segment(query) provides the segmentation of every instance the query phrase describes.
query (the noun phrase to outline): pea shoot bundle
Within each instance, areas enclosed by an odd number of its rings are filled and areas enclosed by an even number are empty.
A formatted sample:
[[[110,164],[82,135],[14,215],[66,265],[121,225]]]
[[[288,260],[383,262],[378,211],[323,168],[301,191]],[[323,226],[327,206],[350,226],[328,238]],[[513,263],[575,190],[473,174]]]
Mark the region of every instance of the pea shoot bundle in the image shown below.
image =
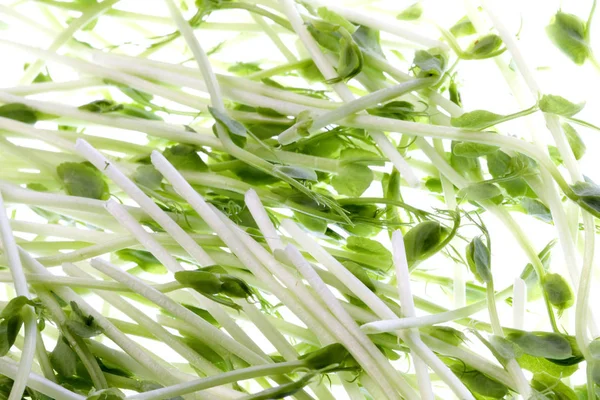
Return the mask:
[[[453,25],[436,23],[420,2],[390,12],[369,4],[341,6],[322,0],[137,0],[23,0],[0,6],[0,48],[14,53],[23,71],[11,87],[0,88],[0,275],[0,397],[12,400],[304,399],[596,399],[600,392],[600,334],[592,301],[595,243],[600,213],[600,188],[582,169],[579,161],[595,155],[581,137],[600,128],[578,115],[586,105],[543,90],[515,32],[508,28],[492,0],[466,1]],[[599,69],[592,48],[590,30],[596,1],[586,19],[557,9],[543,36],[561,53],[561,62]],[[461,88],[469,79],[468,64],[498,71],[518,110],[507,113],[463,108]],[[498,283],[514,272],[498,263],[508,231],[527,260],[502,288]],[[541,247],[527,224],[553,234]],[[24,27],[44,39],[38,44],[16,33]]]

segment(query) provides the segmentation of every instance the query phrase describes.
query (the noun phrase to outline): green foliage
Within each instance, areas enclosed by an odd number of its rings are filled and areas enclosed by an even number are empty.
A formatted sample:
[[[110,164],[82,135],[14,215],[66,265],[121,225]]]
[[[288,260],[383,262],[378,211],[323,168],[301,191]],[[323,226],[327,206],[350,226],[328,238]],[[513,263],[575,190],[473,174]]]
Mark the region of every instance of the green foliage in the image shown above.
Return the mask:
[[[422,6],[420,2],[417,2],[408,7],[399,13],[396,18],[400,20],[411,21],[418,20],[421,16],[423,11]]]
[[[541,357],[549,359],[560,360],[568,359],[573,356],[573,350],[571,344],[567,338],[563,335],[555,333],[543,332],[530,332],[521,331],[517,332],[512,332],[507,335],[507,339],[518,345],[521,350],[525,353],[535,357]]]
[[[491,262],[491,255],[488,246],[479,237],[475,237],[469,244],[466,249],[466,258],[469,268],[477,280],[484,283],[492,283]]]
[[[412,70],[416,77],[420,78],[441,77],[445,71],[447,63],[447,59],[444,54],[434,49],[429,51],[421,50],[417,50],[414,57]]]
[[[425,221],[418,224],[408,231],[404,236],[404,241],[408,265],[411,267],[418,261],[420,261],[429,257],[439,250],[439,246],[442,242],[447,234],[447,230],[438,221]]]
[[[578,17],[574,15],[558,11],[554,16],[547,27],[546,32],[553,43],[558,48],[570,59],[577,65],[582,65],[591,54],[591,50],[586,35],[586,24]]]
[[[14,344],[17,336],[23,324],[22,310],[26,305],[35,306],[35,303],[24,296],[17,296],[10,300],[0,314],[0,356],[5,356]]]
[[[0,117],[11,119],[21,122],[29,124],[35,124],[38,120],[38,115],[37,111],[33,109],[26,105],[19,103],[11,103],[0,106]]]
[[[196,150],[193,146],[185,144],[180,144],[166,148],[163,153],[165,157],[177,170],[203,172],[208,170],[208,168],[198,154]]]
[[[544,95],[539,101],[539,107],[541,111],[567,117],[571,117],[581,111],[584,107],[586,103],[582,103],[576,104],[571,102],[560,96],[556,95]]]
[[[544,275],[543,283],[543,287],[551,304],[561,312],[566,309],[571,307],[574,303],[574,294],[570,286],[564,278],[561,275],[554,273]]]
[[[505,116],[497,114],[484,110],[477,110],[475,111],[465,113],[459,117],[455,117],[451,118],[451,123],[453,127],[465,128],[475,130],[482,130],[491,127],[504,120]]]
[[[141,268],[143,271],[154,274],[166,274],[167,270],[157,258],[149,252],[144,250],[128,249],[123,249],[115,252],[118,258],[124,261],[129,262],[135,263],[137,267]]]
[[[468,36],[476,33],[476,29],[466,15],[454,24],[450,29],[450,31],[454,37]]]
[[[82,163],[66,162],[59,165],[56,170],[67,194],[74,196],[103,200],[108,199],[110,195],[108,185],[99,171],[88,163]]]

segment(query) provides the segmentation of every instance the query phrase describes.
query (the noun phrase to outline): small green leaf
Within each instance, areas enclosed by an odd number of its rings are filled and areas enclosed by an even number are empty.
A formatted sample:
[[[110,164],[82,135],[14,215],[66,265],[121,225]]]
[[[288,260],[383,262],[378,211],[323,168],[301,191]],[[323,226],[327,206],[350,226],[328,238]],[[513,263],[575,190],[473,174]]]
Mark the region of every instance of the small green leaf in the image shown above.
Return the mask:
[[[578,197],[577,202],[582,203],[600,213],[600,186],[599,186],[592,182],[577,182],[570,187]]]
[[[35,303],[24,296],[17,296],[10,300],[4,308],[0,314],[0,318],[4,318],[4,319],[19,315],[21,314],[22,308],[26,305],[34,306]]]
[[[475,237],[468,245],[466,251],[466,257],[469,268],[479,282],[489,283],[492,281],[491,264],[491,255],[489,249],[483,241],[479,237]]]
[[[306,214],[299,212],[295,212],[294,215],[297,220],[301,224],[307,229],[313,232],[323,234],[326,232],[328,223],[327,221],[321,218],[318,218],[311,215]]]
[[[415,226],[404,235],[404,241],[408,265],[411,266],[417,261],[429,257],[432,251],[436,249],[438,245],[442,242],[444,234],[444,230],[440,223],[436,221],[424,221]]]
[[[25,123],[29,124],[33,124],[37,122],[38,118],[36,110],[33,109],[23,104],[19,103],[11,103],[0,106],[0,117],[11,119]]]
[[[341,50],[337,68],[338,77],[326,81],[326,83],[332,84],[349,80],[360,73],[363,68],[364,59],[361,51],[359,47],[350,35],[343,35],[340,41],[340,46]]]
[[[459,191],[459,196],[465,197],[472,201],[483,201],[492,199],[496,199],[502,195],[501,191],[496,185],[489,183],[476,183],[468,186],[464,188]]]
[[[374,240],[357,236],[349,236],[346,241],[346,247],[350,250],[361,253],[365,253],[374,255],[388,259],[389,259],[391,263],[392,255],[388,249],[379,242]]]
[[[243,137],[246,137],[247,133],[246,128],[240,123],[219,110],[212,107],[208,107],[208,109],[211,114],[216,121],[226,127],[228,131],[232,134]]]
[[[146,272],[154,274],[166,274],[167,272],[166,268],[162,264],[157,258],[149,252],[143,250],[127,249],[123,249],[115,252],[115,253],[121,260],[135,263],[141,269]]]
[[[78,359],[77,355],[71,348],[62,336],[58,340],[56,345],[50,356],[50,360],[53,367],[60,376],[69,377],[76,375],[76,366]]]
[[[218,294],[221,290],[222,281],[219,277],[212,273],[200,270],[194,271],[180,271],[175,273],[175,279],[182,284],[192,288],[204,294]]]
[[[345,195],[351,197],[358,197],[369,188],[374,177],[372,170],[367,166],[359,164],[350,164],[343,167],[341,171],[332,178],[331,184],[336,191],[341,195]]]
[[[13,345],[23,323],[23,321],[20,314],[13,314],[11,317],[3,319],[0,323],[0,356],[5,356]]]
[[[525,213],[541,220],[547,223],[551,223],[553,220],[552,215],[550,211],[540,200],[523,197],[520,202],[521,207],[524,209]]]
[[[153,190],[159,188],[162,180],[162,174],[151,165],[140,165],[132,175],[132,179],[138,184],[145,187]]]
[[[563,130],[565,133],[569,144],[577,161],[580,160],[584,155],[586,150],[586,146],[582,139],[576,130],[571,125],[567,123],[563,123],[562,126]]]
[[[396,18],[400,20],[411,21],[416,20],[420,18],[423,12],[422,6],[420,2],[411,5],[398,14]]]
[[[241,76],[246,76],[258,72],[262,70],[258,63],[252,62],[237,62],[230,66],[227,70],[232,73]]]
[[[455,127],[476,130],[482,130],[493,126],[501,121],[505,116],[494,113],[484,110],[476,110],[474,111],[465,113],[458,117],[451,118],[451,125]]]
[[[345,260],[341,262],[345,267],[369,289],[374,292],[376,291],[376,287],[366,271],[362,266],[352,261]]]
[[[585,22],[575,15],[566,13],[559,11],[555,15],[546,29],[546,32],[553,43],[557,47],[577,65],[582,65],[590,55],[591,51],[586,36],[586,26]]]
[[[490,344],[500,357],[504,360],[517,359],[522,353],[520,349],[519,349],[517,345],[501,336],[491,335],[489,339]]]
[[[600,338],[596,338],[588,345],[588,350],[593,358],[600,360]]]
[[[547,294],[550,302],[556,308],[561,311],[571,307],[574,303],[574,294],[570,286],[567,282],[561,275],[554,273],[544,275],[543,287]]]
[[[551,392],[556,400],[578,400],[577,394],[568,386],[563,383],[560,379],[545,372],[535,373],[531,382],[533,388],[544,394],[547,399]]]
[[[201,159],[196,150],[193,146],[185,144],[179,144],[174,146],[166,148],[163,153],[166,159],[178,170],[203,172],[208,170],[208,168],[202,159]]]
[[[475,158],[496,152],[499,147],[495,146],[470,142],[459,142],[455,144],[452,150],[455,155],[463,157],[471,158]]]
[[[102,100],[96,100],[78,107],[80,110],[85,111],[96,113],[106,113],[119,111],[123,109],[123,105],[122,105],[111,100],[100,99]]]
[[[98,170],[87,163],[66,162],[61,164],[57,168],[57,173],[63,184],[66,192],[70,195],[75,196],[103,200],[108,199],[110,195],[108,185]]]
[[[469,45],[463,56],[464,58],[471,59],[483,59],[495,56],[501,52],[499,50],[503,43],[501,38],[495,34],[487,34],[477,39]]]
[[[570,342],[562,335],[556,333],[542,332],[512,332],[507,335],[507,339],[518,345],[522,350],[525,353],[535,357],[541,357],[549,359],[560,360],[569,358],[573,356],[573,352]]]
[[[302,167],[294,166],[275,166],[276,170],[292,178],[304,180],[314,181],[318,181],[318,177],[314,170]]]
[[[373,108],[367,109],[367,112],[372,115],[403,120],[412,120],[415,113],[414,109],[414,105],[406,101],[392,101],[383,105]]]
[[[578,366],[576,365],[562,366],[549,361],[545,358],[537,357],[524,353],[517,360],[520,366],[525,369],[534,373],[544,372],[556,377],[563,378],[570,376],[578,370]]]
[[[125,394],[116,388],[110,388],[106,389],[98,390],[87,396],[86,400],[120,400],[126,398]]]
[[[485,398],[502,399],[506,397],[509,391],[507,387],[498,381],[465,364],[461,361],[451,360],[444,358],[444,360],[449,366],[452,371],[465,385],[472,392]]]
[[[450,31],[455,37],[468,36],[476,33],[476,29],[466,15],[458,21],[455,25],[450,28]]]
[[[423,332],[431,336],[457,347],[463,344],[467,341],[467,336],[462,332],[458,330],[451,327],[443,326],[429,326],[419,329]]]
[[[384,57],[384,53],[381,47],[380,42],[380,31],[360,25],[357,30],[353,33],[352,37],[359,47],[363,53],[369,53],[377,56]]]
[[[352,35],[357,29],[357,27],[351,23],[346,19],[340,15],[332,11],[325,7],[319,7],[317,10],[318,15],[325,21],[330,23],[334,25],[338,25],[343,28]]]
[[[576,104],[571,102],[560,96],[554,95],[543,95],[539,102],[539,106],[540,110],[546,113],[550,113],[559,115],[567,117],[571,117],[581,111],[584,107],[586,103],[582,103]]]
[[[423,50],[419,50],[415,52],[412,70],[415,75],[419,78],[436,77],[442,76],[445,70],[447,61],[445,56],[443,54],[430,50],[431,52]]]
[[[333,364],[339,364],[341,365],[354,362],[353,358],[345,347],[339,343],[334,343],[317,350],[301,356],[298,358],[304,361],[306,367],[315,370],[320,370]]]

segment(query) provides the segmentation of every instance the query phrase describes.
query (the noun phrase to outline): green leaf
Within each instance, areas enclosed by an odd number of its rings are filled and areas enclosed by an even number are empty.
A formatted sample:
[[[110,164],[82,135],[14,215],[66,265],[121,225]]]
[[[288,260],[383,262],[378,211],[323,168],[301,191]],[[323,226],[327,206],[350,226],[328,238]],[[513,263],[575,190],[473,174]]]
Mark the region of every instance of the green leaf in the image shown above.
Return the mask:
[[[444,234],[444,230],[440,223],[436,221],[424,221],[415,226],[404,235],[404,241],[408,265],[413,266],[416,261],[424,259],[430,256],[432,251],[436,249],[438,245],[442,242]]]
[[[563,130],[565,133],[569,144],[577,161],[580,160],[584,155],[586,151],[586,146],[582,139],[576,130],[571,125],[567,123],[563,123],[562,126]]]
[[[218,294],[221,290],[222,282],[219,277],[212,273],[200,270],[196,270],[194,271],[180,271],[175,273],[175,279],[182,284],[193,288],[203,294]]]
[[[525,369],[534,373],[544,372],[556,377],[565,378],[575,373],[578,369],[578,365],[561,366],[541,357],[536,357],[525,353],[518,357],[517,360],[520,366]]]
[[[4,308],[0,314],[0,318],[4,318],[4,319],[20,315],[22,308],[26,305],[35,306],[35,303],[24,296],[17,296],[10,300]]]
[[[544,275],[543,287],[547,294],[550,302],[556,308],[561,311],[571,307],[574,303],[574,294],[570,286],[564,278],[561,275],[554,273]]]
[[[294,215],[297,221],[301,224],[307,229],[313,232],[323,234],[326,232],[328,223],[325,219],[319,218],[306,214],[299,212],[294,212]]]
[[[50,356],[50,360],[53,368],[60,375],[64,377],[73,377],[76,373],[76,365],[78,361],[78,358],[75,352],[68,344],[62,336],[58,340],[56,345]]]
[[[495,125],[505,118],[505,116],[494,113],[484,110],[477,110],[465,113],[458,117],[451,117],[451,125],[455,127],[476,130],[482,130]]]
[[[412,120],[415,113],[414,109],[414,105],[406,101],[392,101],[383,105],[368,109],[367,110],[368,114],[384,117],[397,119],[402,120]]]
[[[318,181],[318,177],[314,170],[302,167],[294,166],[275,166],[276,170],[292,178],[304,180],[314,181]]]
[[[453,151],[455,146],[460,142],[453,141],[451,144],[450,162],[453,168],[462,175],[472,180],[478,181],[483,179],[483,176],[480,162],[478,158],[471,158],[463,157],[455,155]]]
[[[240,123],[219,110],[212,107],[208,107],[208,109],[211,114],[216,121],[226,127],[227,130],[232,134],[243,137],[247,136],[246,128]]]
[[[201,159],[196,150],[193,146],[185,144],[179,144],[174,146],[166,148],[163,153],[165,157],[176,169],[184,171],[192,171],[203,172],[208,170],[208,168],[202,159]]]
[[[550,224],[553,220],[550,210],[539,200],[526,197],[521,199],[520,204],[523,208],[526,214],[530,215],[543,221]]]
[[[13,314],[11,317],[3,319],[0,323],[0,356],[5,356],[13,345],[23,323],[23,321],[20,314]]]
[[[411,21],[416,20],[420,18],[423,12],[422,6],[420,2],[411,5],[398,14],[396,18],[400,20]]]
[[[497,152],[486,155],[488,170],[494,179],[505,178],[512,174],[516,178],[508,180],[504,179],[497,183],[505,189],[510,196],[517,197],[523,196],[527,193],[528,186],[524,179],[517,177],[523,175],[528,167],[522,162],[523,160],[512,160],[517,157],[512,157],[499,150]]]
[[[489,249],[483,241],[479,237],[475,237],[468,245],[466,251],[466,257],[469,268],[478,281],[486,283],[492,282],[491,263],[491,255]]]
[[[442,76],[445,70],[447,61],[445,56],[441,53],[437,53],[435,49],[430,52],[423,50],[416,51],[413,61],[412,71],[418,78],[437,77]]]
[[[457,23],[450,28],[450,31],[455,37],[468,36],[476,33],[476,29],[466,15],[465,17],[461,18]]]
[[[504,360],[517,359],[522,353],[520,349],[517,345],[501,336],[491,335],[489,339],[490,344],[495,352]]]
[[[503,43],[501,38],[495,34],[488,34],[479,38],[472,42],[464,53],[463,57],[467,59],[483,59],[495,56],[499,54],[499,50]]]
[[[359,47],[349,34],[342,37],[340,44],[341,50],[337,68],[338,77],[326,81],[326,83],[331,84],[349,80],[360,73],[363,68],[364,59],[361,51]]]
[[[154,274],[166,274],[167,270],[157,258],[149,252],[143,250],[129,249],[123,249],[115,252],[118,258],[124,261],[131,262],[135,263],[139,268],[146,272]]]
[[[258,63],[254,62],[237,62],[230,66],[227,70],[232,73],[241,76],[245,76],[250,75],[254,73],[262,71]]]
[[[315,370],[320,370],[334,364],[338,364],[342,365],[355,362],[346,348],[341,343],[334,343],[317,350],[300,356],[299,359],[304,361],[306,367]]]
[[[106,389],[98,390],[87,396],[86,400],[120,400],[126,398],[125,394],[116,388],[110,388]]]
[[[460,190],[458,194],[462,197],[465,197],[472,201],[481,201],[493,199],[497,199],[498,197],[502,196],[502,192],[496,185],[489,183],[476,183],[468,186]]]
[[[571,186],[571,188],[577,197],[578,195],[577,202],[582,203],[600,213],[600,186],[599,186],[592,182],[577,182]]]
[[[374,292],[376,291],[376,287],[366,271],[362,266],[352,261],[346,260],[341,262],[344,266],[347,269],[357,278],[370,290]]]
[[[545,394],[547,399],[550,393],[554,394],[556,400],[578,400],[577,394],[569,387],[563,383],[560,379],[545,372],[535,373],[531,382],[533,388]]]
[[[0,106],[0,117],[11,119],[25,123],[29,124],[33,124],[37,122],[38,118],[36,110],[33,109],[23,104],[19,103],[11,103]]]
[[[592,379],[595,384],[600,386],[600,362],[598,361],[594,361],[591,367],[592,369],[591,373]]]
[[[541,111],[567,117],[571,117],[581,111],[584,107],[586,103],[582,103],[576,104],[571,102],[560,96],[556,95],[543,95],[539,102],[539,107]]]
[[[341,171],[332,178],[331,184],[336,191],[341,195],[352,197],[358,197],[369,188],[374,177],[372,170],[367,166],[359,164],[350,164],[343,167]]]
[[[367,238],[356,236],[349,236],[346,241],[346,248],[352,251],[371,255],[376,256],[379,258],[388,262],[387,266],[390,266],[392,263],[392,255],[390,251],[386,248],[379,242]]]
[[[596,338],[588,345],[588,350],[593,358],[600,360],[600,338]]]
[[[353,33],[352,37],[359,47],[363,53],[368,53],[377,56],[384,58],[385,56],[380,44],[380,33],[378,30],[372,29],[368,27],[360,25],[357,30]]]
[[[546,32],[553,43],[557,47],[577,65],[582,65],[591,54],[591,50],[588,42],[586,38],[586,26],[585,22],[575,15],[558,11],[552,19],[550,23],[546,28]]]
[[[495,146],[470,142],[459,142],[455,144],[452,150],[455,155],[463,157],[471,158],[475,158],[496,152],[499,147]]]
[[[162,174],[151,165],[140,165],[132,175],[132,179],[138,184],[147,188],[154,190],[159,188],[163,177]]]
[[[352,35],[358,28],[346,19],[340,15],[332,11],[325,7],[319,7],[317,10],[318,15],[325,21],[330,23],[334,25],[337,25],[343,28]]]
[[[467,336],[462,332],[458,330],[451,327],[443,326],[428,326],[420,329],[423,332],[431,336],[457,347],[463,344],[467,341]]]
[[[63,184],[66,192],[70,195],[75,196],[103,200],[108,199],[110,195],[108,185],[98,170],[94,167],[86,163],[65,162],[57,166],[57,173]]]
[[[453,373],[464,383],[471,392],[488,398],[501,399],[508,395],[509,390],[506,386],[494,379],[465,364],[461,361],[451,360],[444,358],[444,362],[448,364]]]
[[[114,112],[122,110],[123,107],[124,106],[111,100],[100,99],[102,100],[96,100],[78,107],[80,110],[85,111],[96,113],[105,113]]]
[[[226,274],[219,276],[222,282],[221,286],[220,293],[231,297],[240,298],[247,298],[253,296],[253,292],[251,288],[242,280],[238,278],[231,275]]]
[[[573,351],[570,342],[561,334],[545,332],[526,332],[512,332],[507,335],[507,339],[518,345],[522,350],[525,353],[535,357],[543,357],[549,359],[560,360],[569,358],[573,356]]]

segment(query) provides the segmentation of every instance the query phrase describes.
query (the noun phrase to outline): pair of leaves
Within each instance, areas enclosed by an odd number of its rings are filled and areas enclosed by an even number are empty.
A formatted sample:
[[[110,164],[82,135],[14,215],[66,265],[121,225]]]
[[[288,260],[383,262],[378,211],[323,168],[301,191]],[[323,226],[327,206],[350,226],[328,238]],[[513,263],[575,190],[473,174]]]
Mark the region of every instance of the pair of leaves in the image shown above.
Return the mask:
[[[138,267],[145,272],[153,274],[159,274],[163,275],[167,273],[167,270],[157,258],[148,251],[132,249],[122,249],[115,252],[116,256],[120,259],[127,262],[133,262]]]
[[[24,306],[35,306],[35,303],[24,296],[17,296],[9,301],[0,314],[0,356],[6,355],[14,343],[23,323],[22,311]]]
[[[223,268],[218,266],[212,266],[192,271],[180,271],[175,273],[175,279],[182,284],[193,289],[206,296],[222,304],[237,309],[241,308],[230,299],[226,297],[241,298],[247,299],[254,294],[251,288],[242,280],[234,276],[227,274]]]
[[[421,50],[416,51],[414,56],[412,70],[416,77],[421,78],[440,77],[444,74],[447,64],[447,56],[441,52],[435,49],[430,49],[429,51]]]
[[[404,236],[404,242],[408,264],[411,269],[415,267],[417,262],[428,258],[439,250],[440,245],[448,234],[448,230],[436,221],[425,221],[418,224],[408,231]]]
[[[479,60],[494,57],[502,53],[506,49],[501,47],[503,43],[502,39],[497,34],[487,34],[472,42],[465,51],[460,54],[461,58],[469,60]]]
[[[303,355],[298,358],[304,362],[305,367],[315,371],[319,371],[331,366],[335,366],[339,369],[357,368],[359,366],[347,349],[341,343],[334,343],[320,349]]]
[[[549,302],[562,313],[566,309],[571,307],[574,303],[574,294],[568,282],[559,274],[555,273],[545,274],[542,282],[544,290],[547,294]]]
[[[555,14],[550,23],[546,28],[546,32],[553,43],[558,48],[577,65],[582,65],[592,54],[587,35],[587,28],[586,23],[577,16],[560,11]]]
[[[100,172],[88,162],[79,163],[71,162],[66,162],[57,166],[57,173],[67,194],[74,196],[103,200],[109,199],[110,194],[108,185]]]
[[[466,251],[466,256],[467,264],[477,280],[484,283],[491,283],[493,278],[491,271],[491,254],[488,246],[482,241],[480,237],[476,237],[468,244]]]

